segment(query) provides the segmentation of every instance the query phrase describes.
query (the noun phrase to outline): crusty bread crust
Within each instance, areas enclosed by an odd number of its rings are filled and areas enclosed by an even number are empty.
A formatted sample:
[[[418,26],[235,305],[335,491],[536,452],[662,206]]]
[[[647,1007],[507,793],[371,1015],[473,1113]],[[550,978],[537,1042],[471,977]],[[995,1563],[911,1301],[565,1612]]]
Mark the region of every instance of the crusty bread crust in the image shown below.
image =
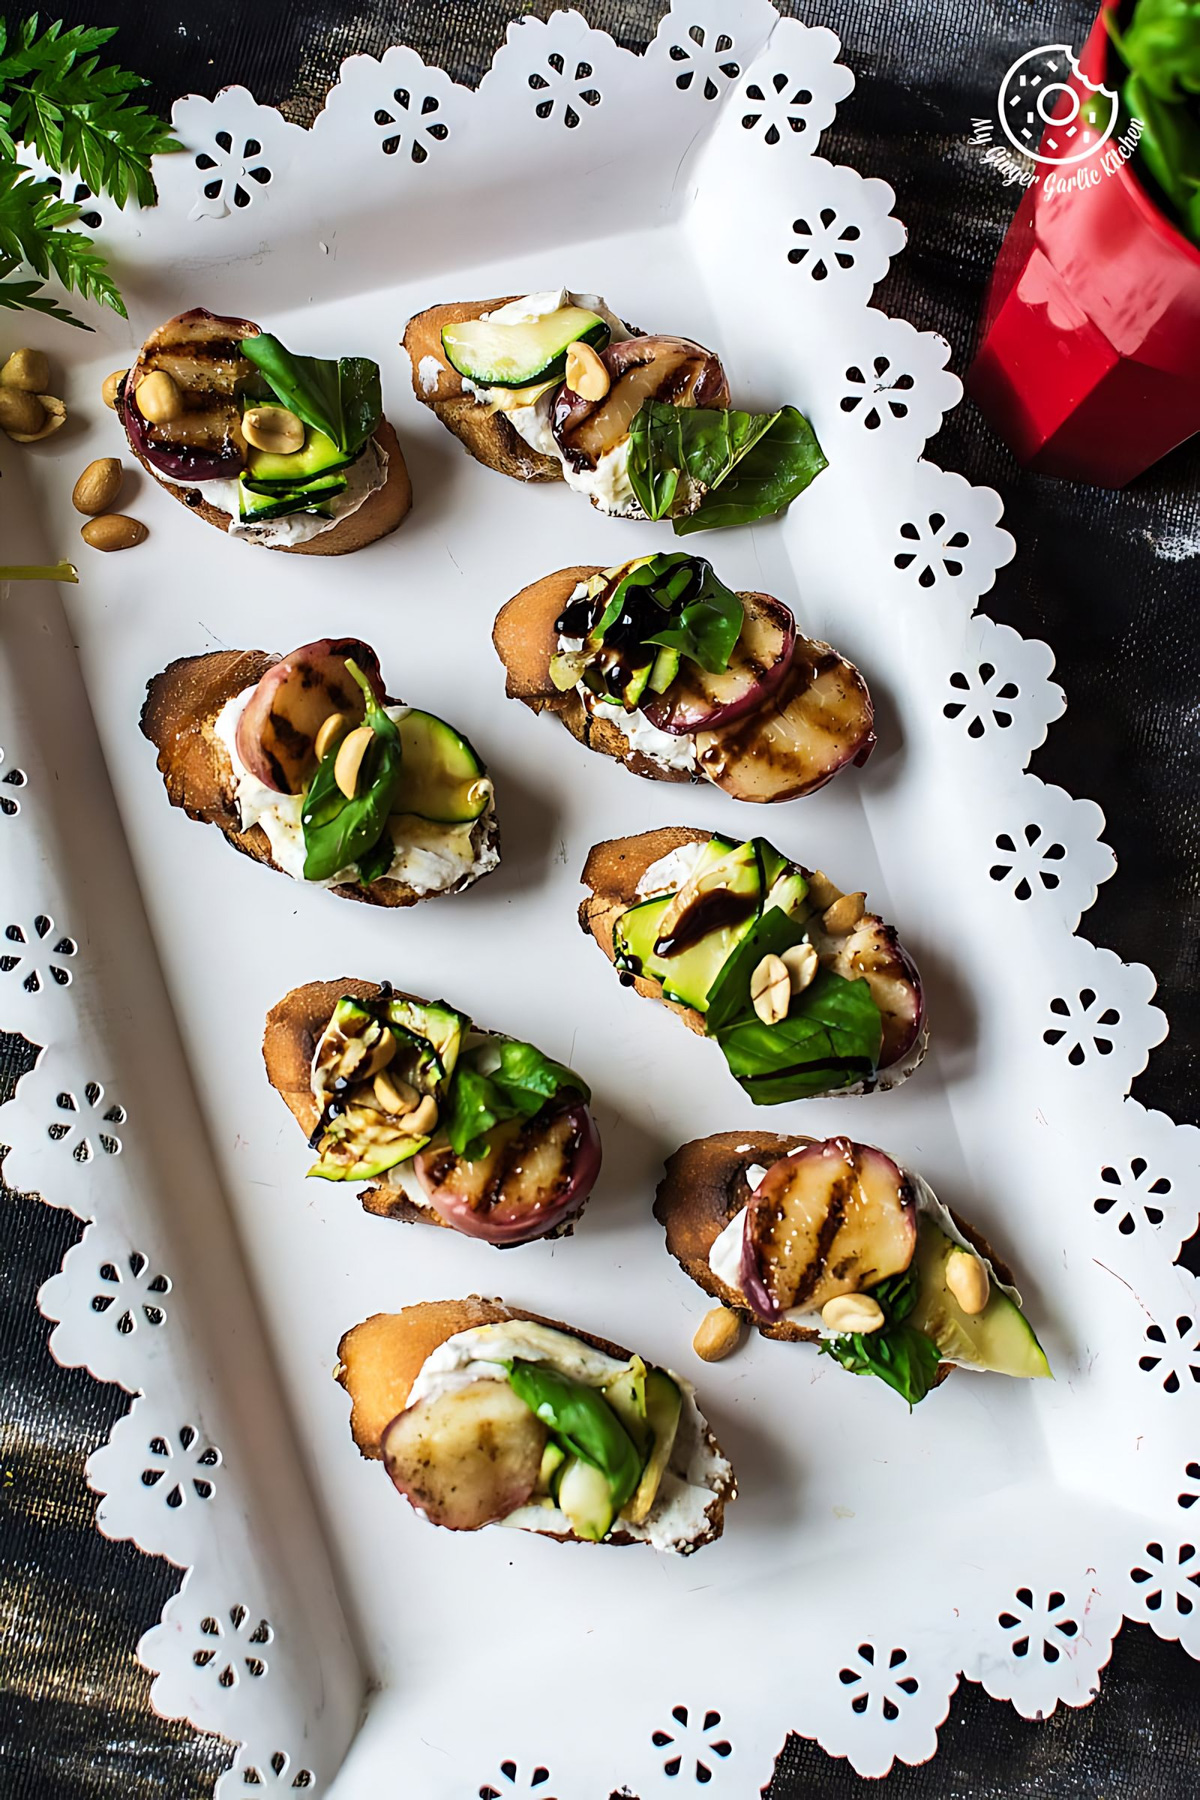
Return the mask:
[[[331,528],[302,543],[291,545],[272,544],[255,546],[291,554],[331,556],[350,553],[395,531],[410,509],[412,501],[411,481],[395,431],[385,418],[374,432],[374,441],[389,457],[385,484],[367,497],[362,505]],[[126,433],[130,450],[162,490],[187,507],[188,512],[227,533],[231,523],[231,515],[204,498],[204,484],[189,485],[172,482],[154,469]]]
[[[178,659],[149,681],[140,720],[141,731],[158,750],[157,767],[162,774],[170,803],[183,809],[191,819],[217,826],[234,849],[277,871],[266,834],[258,824],[243,832],[232,786],[232,770],[226,750],[212,729],[226,702],[259,680],[274,660],[263,651],[220,651]],[[329,891],[338,896],[373,905],[399,907],[441,896],[420,894],[404,883],[385,876],[365,887],[356,883],[338,884]],[[489,842],[498,843],[498,830],[494,817],[489,825]],[[472,883],[469,875],[444,892],[453,893]]]
[[[790,1342],[820,1342],[819,1332],[785,1319],[772,1324],[759,1320],[740,1291],[730,1287],[711,1270],[709,1257],[716,1238],[749,1201],[752,1191],[745,1172],[756,1164],[767,1168],[793,1151],[819,1141],[808,1135],[737,1129],[686,1142],[668,1158],[655,1196],[654,1215],[664,1227],[668,1249],[686,1273],[702,1290],[750,1322],[764,1337]],[[1012,1274],[979,1233],[952,1211],[953,1222],[976,1250],[991,1263],[1000,1280],[1012,1285]],[[938,1383],[945,1379],[953,1365],[939,1364]]]
[[[691,827],[661,827],[655,830],[598,843],[590,850],[580,879],[592,892],[579,906],[579,922],[584,932],[592,936],[611,963],[614,959],[613,932],[617,917],[638,899],[638,883],[647,870],[661,858],[688,843],[707,843],[711,834]],[[663,997],[658,982],[637,976],[631,983],[636,992],[671,1009],[694,1031],[702,1035],[705,1031],[704,1017],[693,1009]]]
[[[444,326],[470,320],[493,311],[519,296],[433,306],[414,316],[407,325],[402,342],[410,358],[414,394],[459,439],[474,458],[495,471],[525,483],[563,480],[562,469],[557,459],[539,453],[526,444],[502,413],[492,411],[464,390],[461,377],[445,357],[440,334]]]
[[[347,1331],[339,1342],[335,1378],[351,1397],[351,1432],[363,1457],[381,1460],[380,1442],[388,1424],[406,1407],[412,1386],[429,1355],[450,1337],[483,1324],[522,1319],[570,1334],[603,1353],[625,1362],[631,1354],[626,1348],[577,1328],[499,1301],[472,1295],[464,1299],[415,1303],[394,1314],[377,1314]],[[708,1530],[690,1546],[694,1550],[722,1536],[725,1506],[736,1494],[736,1480],[730,1475],[707,1509]],[[610,1545],[628,1545],[643,1541],[617,1530],[602,1541]],[[571,1533],[545,1532],[537,1533],[558,1542],[588,1542]],[[710,1428],[706,1427],[707,1444],[717,1454],[723,1454]]]

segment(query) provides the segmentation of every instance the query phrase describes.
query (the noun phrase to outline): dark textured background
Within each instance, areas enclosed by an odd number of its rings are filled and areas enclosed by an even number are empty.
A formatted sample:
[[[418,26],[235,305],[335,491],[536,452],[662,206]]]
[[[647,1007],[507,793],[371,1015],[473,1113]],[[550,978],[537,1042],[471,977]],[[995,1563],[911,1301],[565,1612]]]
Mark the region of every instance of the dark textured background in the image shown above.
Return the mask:
[[[1084,922],[1089,937],[1155,969],[1173,1033],[1134,1088],[1138,1098],[1181,1119],[1196,1120],[1198,835],[1197,636],[1192,608],[1200,595],[1200,439],[1117,496],[1022,474],[968,401],[953,412],[930,452],[935,461],[1000,490],[1019,552],[984,603],[990,615],[1053,645],[1070,707],[1033,764],[1040,776],[1102,803],[1121,869]],[[223,1743],[153,1717],[133,1647],[179,1581],[177,1570],[97,1535],[82,1464],[127,1405],[124,1393],[52,1364],[33,1296],[81,1230],[73,1217],[14,1194],[4,1199],[5,1255],[0,1273],[0,1370],[4,1391],[0,1491],[0,1796],[6,1800],[185,1800],[207,1795],[228,1754]],[[972,115],[992,113],[1000,77],[1016,55],[1042,42],[1083,41],[1093,0],[916,0],[911,10],[883,0],[784,1],[783,9],[837,29],[858,85],[822,144],[824,155],[891,182],[911,243],[876,296],[878,306],[949,337],[956,371],[965,372],[984,281],[1016,197],[967,145]],[[1178,1647],[1126,1625],[1094,1706],[1031,1725],[966,1683],[954,1699],[937,1760],[916,1770],[896,1766],[887,1800],[1195,1800],[1200,1788],[1196,1668]],[[406,41],[461,81],[477,82],[512,17],[550,9],[491,0],[364,0],[352,10],[333,1],[211,0],[188,10],[156,0],[95,0],[61,9],[69,22],[121,24],[114,52],[153,79],[157,104],[238,81],[300,123],[310,123],[344,56]],[[769,1791],[770,1800],[847,1800],[869,1786],[812,1744],[792,1739]],[[628,48],[641,49],[658,21],[659,0],[581,0],[588,17]],[[0,1041],[1,1098],[31,1058],[24,1044]]]

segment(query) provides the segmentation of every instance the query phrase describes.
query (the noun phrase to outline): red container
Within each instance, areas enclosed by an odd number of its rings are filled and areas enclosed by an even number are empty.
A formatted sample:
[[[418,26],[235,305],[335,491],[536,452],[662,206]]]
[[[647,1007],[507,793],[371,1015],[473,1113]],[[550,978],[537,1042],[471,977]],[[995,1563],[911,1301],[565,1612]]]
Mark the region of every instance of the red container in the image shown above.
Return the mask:
[[[1162,215],[1127,163],[1112,144],[1075,168],[1038,167],[1038,182],[1028,189],[1003,244],[985,302],[981,344],[967,379],[968,390],[1021,462],[1049,474],[1115,488],[1124,485],[1200,428],[1200,252]],[[1105,79],[1109,45],[1104,6],[1080,58],[1081,69],[1094,83]]]

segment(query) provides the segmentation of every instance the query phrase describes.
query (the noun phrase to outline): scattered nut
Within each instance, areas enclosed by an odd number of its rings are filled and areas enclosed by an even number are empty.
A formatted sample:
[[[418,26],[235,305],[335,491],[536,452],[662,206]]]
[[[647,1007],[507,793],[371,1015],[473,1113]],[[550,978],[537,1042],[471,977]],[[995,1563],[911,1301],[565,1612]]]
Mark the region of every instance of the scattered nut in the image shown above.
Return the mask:
[[[399,1077],[394,1079],[381,1071],[374,1076],[373,1090],[376,1099],[385,1112],[398,1117],[414,1112],[417,1108],[420,1097],[416,1089]]]
[[[179,417],[182,411],[182,403],[179,390],[173,378],[164,370],[155,370],[144,377],[137,386],[135,395],[137,408],[145,419],[152,423],[163,424]]]
[[[821,870],[813,870],[807,880],[808,898],[817,910],[823,911],[843,896],[841,891]]]
[[[72,492],[72,504],[79,513],[94,516],[105,513],[115,500],[122,484],[123,471],[121,461],[115,457],[92,460],[79,477]]]
[[[341,712],[334,712],[327,717],[319,729],[315,739],[314,748],[318,761],[323,759],[337,739],[343,735],[349,723],[349,716]]]
[[[863,891],[850,894],[844,894],[824,910],[822,922],[826,931],[835,936],[850,933],[864,915],[866,895]]]
[[[791,994],[791,981],[788,969],[780,956],[769,954],[762,958],[752,973],[750,981],[750,996],[755,1013],[764,1024],[770,1026],[778,1023],[787,1015]]]
[[[693,1347],[697,1355],[707,1362],[719,1361],[731,1353],[737,1346],[742,1335],[743,1321],[737,1313],[722,1305],[718,1305],[707,1313],[694,1334]]]
[[[967,1250],[958,1247],[948,1256],[945,1272],[946,1286],[964,1313],[971,1317],[980,1313],[987,1307],[990,1296],[990,1280],[987,1270],[979,1257]]]
[[[9,430],[8,435],[15,441],[21,443],[32,443],[48,437],[66,422],[67,410],[64,403],[56,397],[45,394],[37,394],[36,399],[42,410],[43,418],[39,428],[33,431]],[[0,395],[6,392],[17,393],[21,391],[0,389]]]
[[[296,414],[283,406],[265,405],[245,410],[242,416],[242,432],[247,442],[253,447],[262,451],[280,455],[289,455],[303,448],[305,440],[305,426]]]
[[[438,1113],[437,1102],[433,1095],[425,1095],[415,1109],[403,1116],[399,1124],[399,1129],[403,1136],[413,1137],[430,1135],[437,1121]]]
[[[117,397],[120,386],[128,374],[127,368],[111,372],[104,380],[101,391],[104,404],[111,409],[115,409],[117,404]]]
[[[338,750],[334,767],[334,775],[337,786],[349,800],[355,797],[359,770],[367,749],[374,736],[372,728],[365,724],[356,728],[345,737]]]
[[[42,351],[23,348],[12,352],[0,370],[0,385],[37,394],[48,388],[50,376],[48,357]]]
[[[102,551],[117,551],[140,544],[148,535],[148,528],[138,520],[120,514],[106,514],[89,520],[81,529],[81,536],[90,547]]]
[[[10,436],[16,434],[37,434],[45,423],[45,410],[36,394],[14,387],[0,387],[0,425]]]
[[[603,359],[591,345],[578,341],[567,347],[565,376],[567,387],[584,400],[599,401],[608,394],[611,384],[611,378]]]
[[[792,947],[782,953],[781,959],[788,972],[792,994],[802,992],[812,981],[818,969],[818,959],[817,952],[811,944],[801,944]]]
[[[879,1329],[884,1323],[884,1313],[879,1304],[866,1293],[853,1293],[834,1297],[822,1307],[821,1319],[828,1329],[839,1334],[869,1334]]]

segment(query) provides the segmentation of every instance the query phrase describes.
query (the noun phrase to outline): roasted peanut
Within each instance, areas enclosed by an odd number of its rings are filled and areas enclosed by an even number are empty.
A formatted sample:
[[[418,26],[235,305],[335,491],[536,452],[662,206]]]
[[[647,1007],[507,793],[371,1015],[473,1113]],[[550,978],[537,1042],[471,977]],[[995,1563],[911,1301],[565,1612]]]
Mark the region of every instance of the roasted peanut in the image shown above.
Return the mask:
[[[792,993],[802,992],[812,981],[817,971],[818,965],[817,952],[811,944],[800,944],[792,947],[782,953],[781,960],[787,969]]]
[[[118,391],[128,372],[127,368],[111,372],[104,380],[101,391],[104,404],[111,409],[116,409]]]
[[[365,724],[352,730],[343,740],[337,752],[334,768],[335,783],[349,800],[355,797],[360,766],[374,735],[372,728]]]
[[[567,387],[584,400],[599,401],[608,394],[612,381],[604,361],[592,346],[581,341],[571,343],[567,350],[565,375]]]
[[[764,1024],[770,1026],[778,1023],[787,1015],[791,994],[791,982],[788,968],[779,956],[768,953],[755,967],[750,980],[750,996],[755,1013]]]
[[[843,896],[841,891],[821,870],[813,870],[807,880],[808,897],[817,911],[823,911]]]
[[[834,1297],[826,1303],[821,1312],[822,1321],[828,1330],[841,1334],[868,1334],[877,1331],[884,1323],[885,1316],[879,1304],[866,1293],[853,1293]]]
[[[389,1114],[398,1117],[415,1112],[420,1097],[416,1089],[399,1077],[394,1078],[381,1071],[374,1076],[373,1089],[375,1097],[382,1109]]]
[[[303,448],[305,437],[305,426],[296,414],[283,406],[265,405],[245,410],[242,416],[242,432],[247,442],[253,447],[262,451],[280,455],[292,454]]]
[[[42,421],[37,429],[28,432],[11,428],[7,434],[15,441],[21,443],[33,443],[48,437],[66,422],[67,410],[64,403],[56,397],[42,393],[35,397],[42,410]],[[21,390],[5,390],[0,387],[0,395],[7,391],[16,393]]]
[[[987,1305],[990,1295],[990,1282],[987,1270],[980,1258],[971,1252],[957,1247],[948,1257],[945,1272],[946,1286],[964,1313],[971,1316],[981,1313]]]
[[[314,744],[314,749],[318,760],[322,760],[336,741],[344,734],[349,723],[349,715],[339,712],[334,712],[325,719],[317,733]]]
[[[707,1313],[694,1334],[693,1347],[697,1355],[707,1362],[719,1361],[732,1352],[737,1346],[742,1334],[742,1321],[738,1314],[723,1305],[719,1305]]]
[[[180,392],[173,378],[164,370],[155,370],[143,378],[136,388],[135,398],[137,408],[145,419],[152,423],[164,424],[180,416],[182,409]]]
[[[107,514],[89,520],[81,529],[81,536],[90,547],[102,551],[116,551],[135,546],[144,541],[148,534],[147,527],[138,520],[120,514]]]
[[[116,498],[121,486],[123,473],[122,464],[118,458],[104,458],[92,461],[79,476],[72,493],[72,503],[78,512],[92,516],[97,516],[107,511]]]
[[[0,369],[0,385],[37,394],[48,388],[50,376],[48,359],[43,351],[24,348],[13,351]]]
[[[416,1108],[405,1115],[399,1123],[398,1129],[406,1137],[426,1136],[431,1133],[437,1121],[438,1113],[437,1103],[433,1095],[425,1095]]]
[[[46,412],[36,394],[16,387],[0,387],[0,426],[10,435],[21,434],[26,436],[38,433],[45,423]]]
[[[858,923],[864,914],[866,897],[864,891],[850,894],[844,894],[836,900],[824,911],[822,921],[825,930],[835,936],[849,933]]]

